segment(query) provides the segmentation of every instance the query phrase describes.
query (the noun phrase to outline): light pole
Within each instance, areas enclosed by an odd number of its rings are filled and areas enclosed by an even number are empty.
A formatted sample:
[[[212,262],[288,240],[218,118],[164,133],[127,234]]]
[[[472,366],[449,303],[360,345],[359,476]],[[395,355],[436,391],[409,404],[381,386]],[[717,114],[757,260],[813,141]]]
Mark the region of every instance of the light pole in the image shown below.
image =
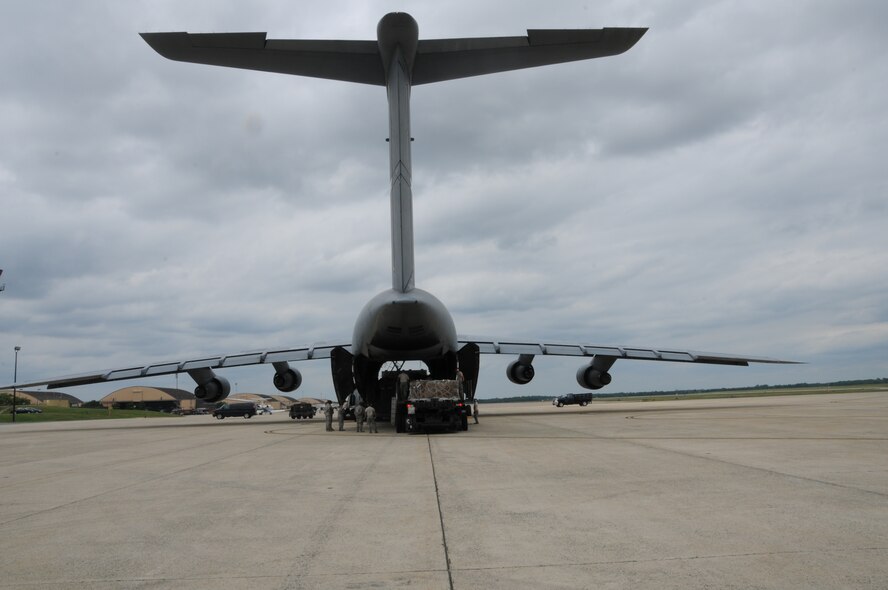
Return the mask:
[[[15,353],[14,370],[13,398],[12,413],[12,423],[16,422],[16,389],[15,384],[17,381],[17,360],[18,354],[21,349],[20,345],[13,348]]]

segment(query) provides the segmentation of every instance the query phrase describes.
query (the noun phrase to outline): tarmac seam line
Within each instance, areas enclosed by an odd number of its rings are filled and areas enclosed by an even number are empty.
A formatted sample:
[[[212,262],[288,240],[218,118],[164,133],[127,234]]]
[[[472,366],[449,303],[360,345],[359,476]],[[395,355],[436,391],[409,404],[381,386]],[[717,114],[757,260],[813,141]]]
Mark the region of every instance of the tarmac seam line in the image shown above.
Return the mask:
[[[275,580],[285,577],[281,574],[244,574],[240,575],[213,575],[169,577],[155,577],[141,576],[130,578],[117,577],[109,578],[92,578],[49,580],[32,580],[4,582],[0,580],[0,588],[30,586],[44,587],[50,585],[67,587],[72,584],[96,584],[142,582],[188,582],[218,580]],[[421,569],[411,570],[393,570],[358,572],[326,572],[306,575],[305,578],[332,579],[344,577],[352,578],[357,577],[368,577],[388,575],[429,574],[443,573],[444,569]]]
[[[451,563],[446,535],[445,525],[441,506],[441,502],[438,483],[436,473],[433,453],[431,445],[431,437],[426,435],[433,478],[435,489],[436,501],[438,509],[441,532],[447,570],[449,585],[450,590],[454,590]]]
[[[74,500],[5,521],[0,522],[0,527],[35,516],[48,513],[57,510],[65,508],[109,494],[170,478],[181,473],[209,465],[217,461],[257,451],[257,450],[289,441],[291,439],[272,439],[272,442],[236,453],[224,455],[205,462],[189,466],[151,478],[115,488],[106,490],[95,494]]]
[[[888,546],[883,547],[861,547],[838,549],[755,552],[721,554],[680,556],[652,559],[639,559],[605,560],[582,562],[570,562],[539,564],[525,564],[479,567],[456,567],[455,572],[487,571],[563,567],[582,567],[606,565],[634,564],[715,559],[725,559],[783,555],[839,554],[859,552],[876,552],[888,550]],[[27,586],[62,585],[90,583],[200,581],[234,579],[241,580],[272,580],[284,577],[280,574],[246,574],[242,575],[218,575],[167,577],[155,577],[141,576],[130,578],[117,577],[109,578],[92,578],[53,580],[39,580],[0,582],[0,587]],[[387,570],[360,572],[324,572],[305,576],[309,578],[366,577],[382,575],[435,573],[444,571],[439,569],[419,569],[417,570]]]
[[[643,440],[698,440],[692,437],[663,438],[659,437],[614,437],[595,435],[585,435],[589,438],[618,441],[638,446],[643,448],[676,454],[682,456],[710,461],[732,466],[754,470],[774,476],[781,476],[790,479],[853,491],[869,495],[873,495],[884,498],[888,498],[888,494],[866,489],[778,471],[771,469],[730,461],[712,456],[702,455],[642,443]],[[577,430],[549,425],[569,432],[582,432]],[[540,423],[526,419],[524,421],[534,424]],[[719,437],[712,437],[711,440],[723,440]],[[848,440],[839,438],[830,440]],[[775,440],[770,437],[765,440]],[[872,440],[867,438],[858,440]],[[575,438],[586,438],[581,436]]]
[[[755,557],[786,555],[840,554],[865,551],[870,552],[887,551],[888,547],[863,547],[861,548],[809,550],[756,552],[722,554],[681,556],[647,559],[599,560],[599,561],[538,564],[524,564],[497,566],[455,568],[458,572],[538,568],[567,567],[583,567],[603,565],[636,564],[715,559],[725,559]]]
[[[25,484],[30,484],[50,479],[74,472],[82,472],[84,468],[78,467],[66,468],[36,476],[25,480],[16,480],[6,483],[0,484],[0,490]],[[89,467],[88,469],[95,470],[122,465],[136,461],[149,458],[156,455],[156,451],[153,448],[142,456],[125,458],[112,460]],[[184,450],[194,449],[197,445],[190,443],[176,446],[173,450],[168,452],[178,452]],[[93,450],[88,452],[71,455],[65,457],[66,462],[74,457],[102,452]],[[234,439],[224,439],[218,442],[227,442]],[[157,442],[164,442],[171,439],[162,439]]]
[[[364,481],[367,475],[371,473],[385,453],[378,453],[372,461],[365,464],[361,470],[353,479],[352,485],[348,486],[349,493],[340,500],[339,504],[334,504],[331,508],[327,518],[323,518],[320,526],[316,527],[312,535],[312,543],[309,543],[309,551],[299,554],[294,564],[284,576],[276,576],[283,577],[283,584],[282,588],[291,589],[304,587],[302,583],[305,579],[318,575],[307,571],[307,565],[315,560],[329,544],[331,533],[334,529],[336,524],[342,517],[339,506],[352,504],[359,495],[361,488],[360,483]]]
[[[836,483],[810,477],[777,471],[772,469],[730,461],[715,457],[702,455],[671,449],[666,449],[657,446],[642,444],[641,442],[626,440],[625,442],[653,450],[659,450],[674,453],[682,456],[705,460],[742,468],[758,471],[769,475],[782,477],[799,481],[818,484],[831,487],[853,491],[869,495],[873,495],[884,498],[888,498],[888,494],[876,491],[853,486]]]

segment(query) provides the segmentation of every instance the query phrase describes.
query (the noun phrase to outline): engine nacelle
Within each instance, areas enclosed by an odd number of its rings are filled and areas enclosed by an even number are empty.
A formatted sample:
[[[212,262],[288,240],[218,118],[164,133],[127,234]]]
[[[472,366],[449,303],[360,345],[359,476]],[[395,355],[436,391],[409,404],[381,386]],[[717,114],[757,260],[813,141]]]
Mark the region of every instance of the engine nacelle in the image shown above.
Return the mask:
[[[611,383],[612,378],[608,372],[597,369],[591,365],[580,367],[576,375],[578,384],[584,388],[592,390],[597,390]]]
[[[213,378],[197,386],[194,391],[194,396],[205,402],[213,403],[226,399],[230,393],[230,385],[227,379],[215,375]]]
[[[288,393],[294,391],[299,388],[302,382],[302,378],[301,374],[297,369],[288,368],[285,370],[280,372],[276,372],[273,379],[274,386],[280,391],[284,393]]]
[[[533,378],[535,374],[535,371],[532,365],[523,363],[519,360],[516,360],[508,365],[506,373],[509,380],[513,383],[521,385],[529,383]]]

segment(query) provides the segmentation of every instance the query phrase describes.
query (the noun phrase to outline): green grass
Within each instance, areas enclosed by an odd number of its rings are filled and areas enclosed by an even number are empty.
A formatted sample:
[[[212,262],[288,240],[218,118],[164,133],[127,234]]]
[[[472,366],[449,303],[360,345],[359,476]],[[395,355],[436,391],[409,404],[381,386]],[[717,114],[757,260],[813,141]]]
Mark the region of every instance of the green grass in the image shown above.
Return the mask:
[[[142,410],[109,410],[101,408],[67,408],[47,406],[39,406],[44,412],[37,414],[16,414],[16,422],[29,423],[55,421],[89,420],[104,419],[139,418],[162,418],[177,417],[166,413]],[[11,406],[5,406],[0,409],[0,423],[8,423],[12,422]]]

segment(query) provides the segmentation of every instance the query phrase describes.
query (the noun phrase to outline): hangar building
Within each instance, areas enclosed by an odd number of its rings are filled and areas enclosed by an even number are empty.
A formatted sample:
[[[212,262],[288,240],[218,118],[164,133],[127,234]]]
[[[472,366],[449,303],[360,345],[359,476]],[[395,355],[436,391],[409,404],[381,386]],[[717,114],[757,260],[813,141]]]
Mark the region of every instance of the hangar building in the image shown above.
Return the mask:
[[[62,407],[80,407],[83,401],[69,394],[61,392],[35,391],[30,391],[16,390],[15,394],[21,405],[38,405]],[[12,395],[13,389],[1,391]]]
[[[213,408],[216,404],[209,404],[197,399],[192,393],[184,390],[172,388],[140,386],[130,386],[112,392],[99,401],[105,407],[112,407],[122,409],[131,409],[135,408],[169,412],[175,409],[187,411],[194,410],[198,408]],[[291,396],[248,393],[230,394],[228,400],[241,400],[250,401],[260,404],[266,404],[274,410],[285,410],[298,401]]]
[[[180,389],[159,387],[137,386],[130,386],[115,391],[98,400],[105,408],[112,407],[120,409],[144,409],[169,412],[175,409],[188,410],[193,410],[199,407],[213,407],[213,404],[206,404],[197,399],[192,393]]]

